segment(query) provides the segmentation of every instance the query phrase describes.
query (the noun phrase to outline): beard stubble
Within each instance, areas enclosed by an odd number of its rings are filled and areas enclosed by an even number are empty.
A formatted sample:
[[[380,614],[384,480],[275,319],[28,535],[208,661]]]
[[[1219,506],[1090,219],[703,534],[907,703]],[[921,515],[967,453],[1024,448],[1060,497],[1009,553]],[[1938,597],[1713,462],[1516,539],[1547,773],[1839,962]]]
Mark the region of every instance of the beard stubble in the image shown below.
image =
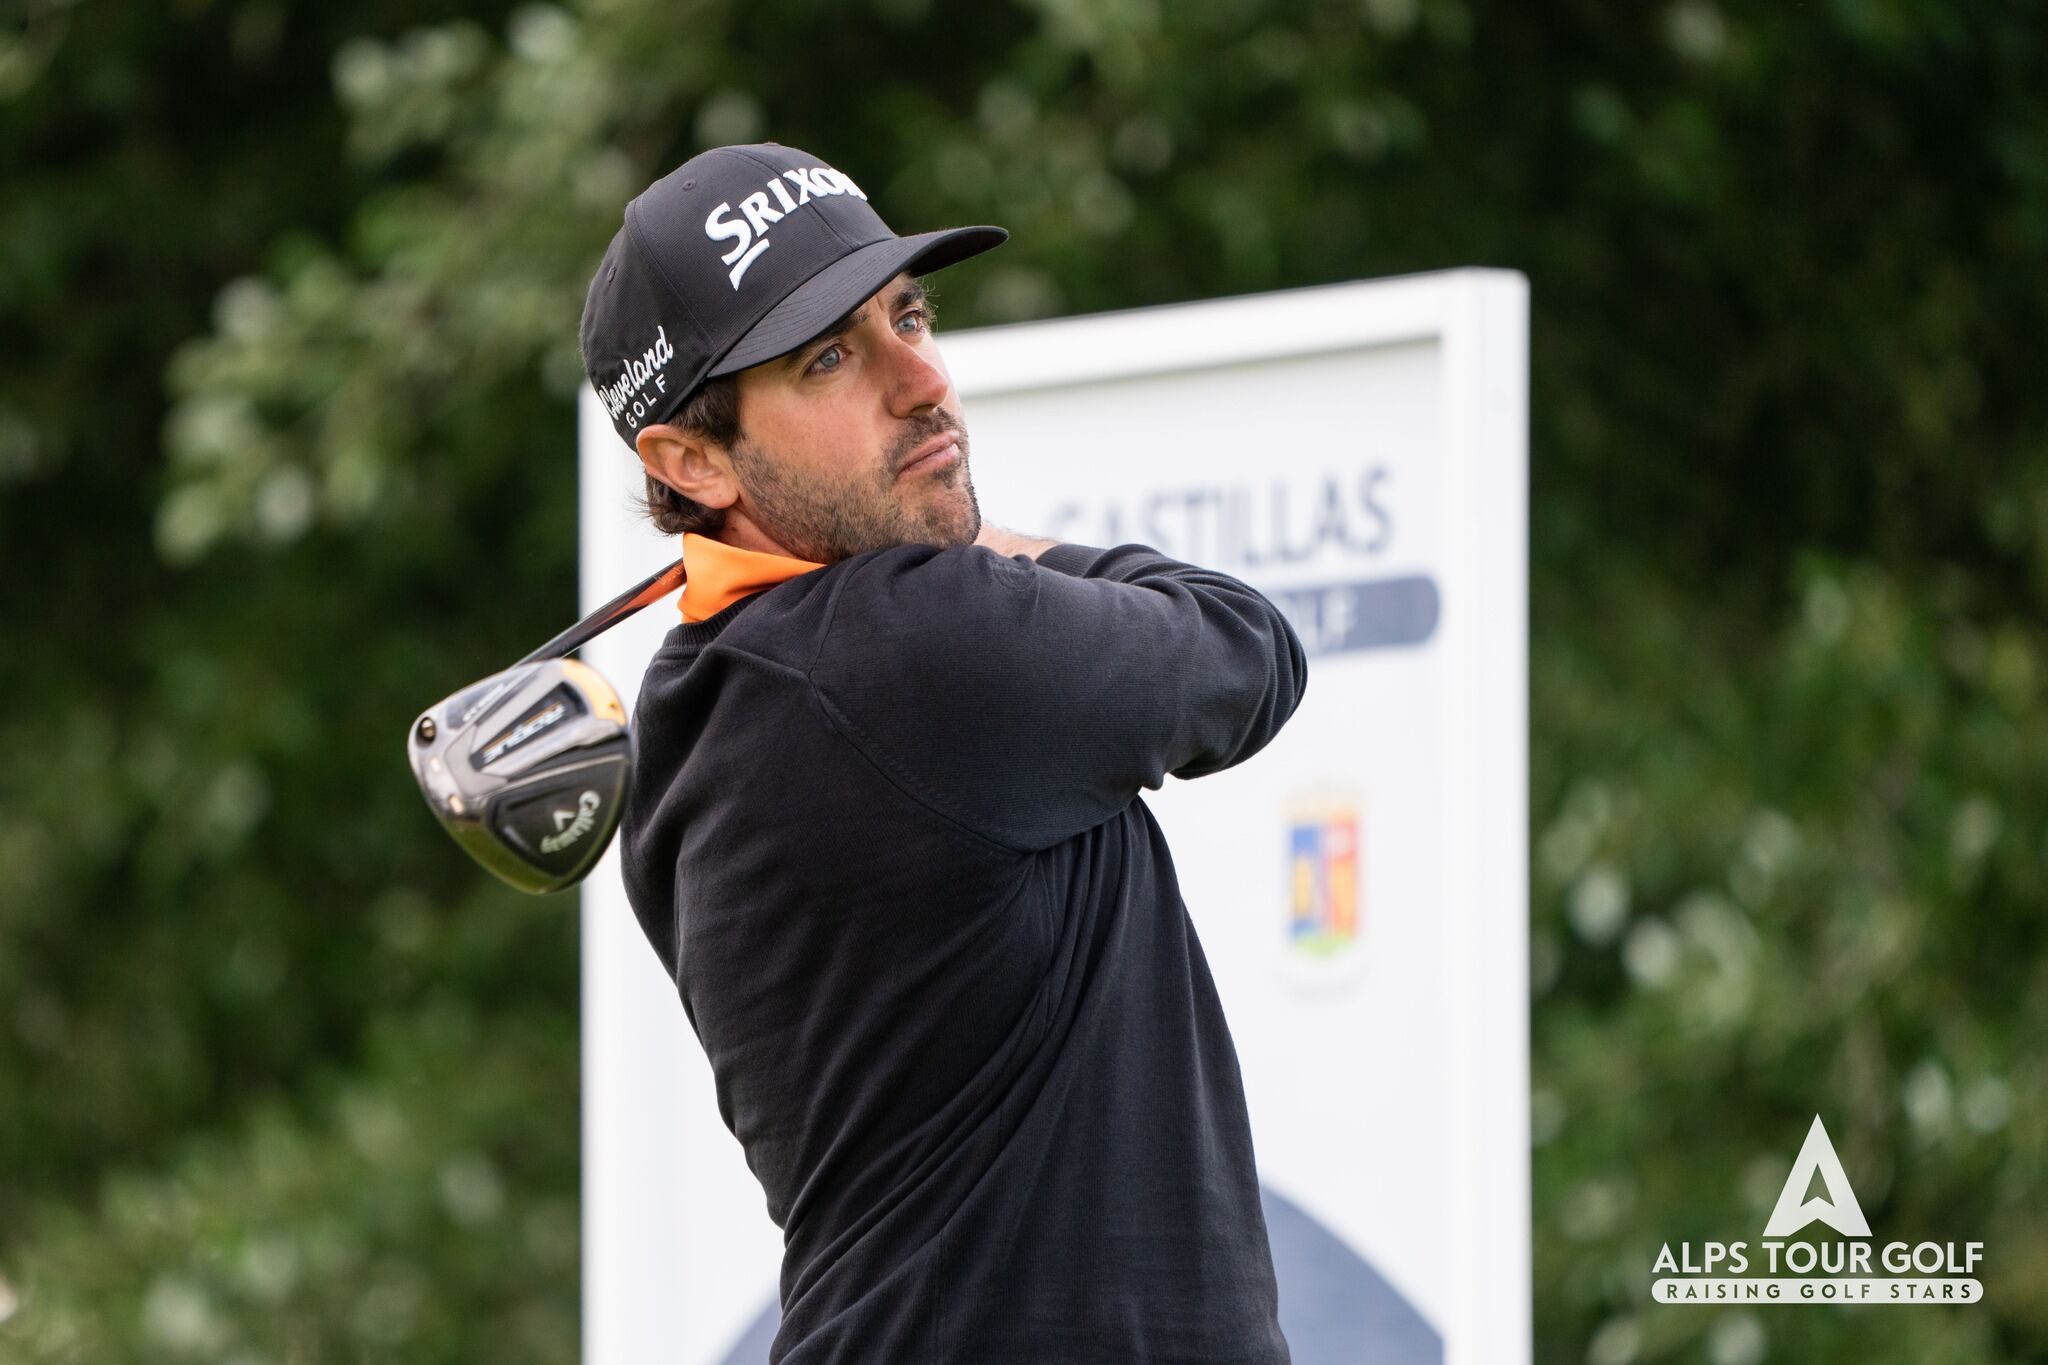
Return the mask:
[[[794,471],[790,463],[740,437],[731,448],[732,462],[756,523],[791,555],[824,565],[868,551],[905,544],[970,545],[980,533],[981,518],[971,476],[969,440],[963,424],[949,412],[939,409],[908,421],[905,431],[872,467],[853,471],[843,480],[819,480]],[[941,434],[953,435],[962,458],[950,470],[914,476],[908,485],[900,484],[896,472],[912,450]],[[906,499],[905,487],[913,487],[917,496]]]

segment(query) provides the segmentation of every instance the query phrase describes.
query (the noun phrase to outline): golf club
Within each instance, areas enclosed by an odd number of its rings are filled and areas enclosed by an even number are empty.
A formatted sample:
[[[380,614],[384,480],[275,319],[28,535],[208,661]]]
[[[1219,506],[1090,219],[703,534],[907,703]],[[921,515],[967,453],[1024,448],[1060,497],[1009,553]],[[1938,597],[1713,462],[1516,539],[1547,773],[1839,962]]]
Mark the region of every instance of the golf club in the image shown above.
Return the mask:
[[[614,689],[594,668],[565,656],[616,623],[680,587],[686,575],[680,559],[604,605],[511,666],[445,697],[418,717],[408,733],[407,756],[423,796],[447,832],[485,868],[516,889],[537,894],[560,890],[588,875],[614,835],[632,772],[628,717]]]

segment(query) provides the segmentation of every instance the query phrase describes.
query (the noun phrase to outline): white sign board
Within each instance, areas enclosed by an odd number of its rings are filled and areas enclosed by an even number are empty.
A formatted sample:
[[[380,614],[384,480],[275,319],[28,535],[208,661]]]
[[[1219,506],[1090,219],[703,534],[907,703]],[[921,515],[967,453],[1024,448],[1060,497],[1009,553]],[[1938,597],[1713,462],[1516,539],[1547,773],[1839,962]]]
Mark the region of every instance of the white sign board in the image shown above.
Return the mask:
[[[1461,271],[940,336],[972,440],[972,470],[985,516],[1011,529],[1104,546],[1133,541],[1241,577],[1284,606],[1311,656],[1307,698],[1276,742],[1238,769],[1150,794],[1221,995],[1242,1066],[1287,1332],[1296,1364],[1521,1365],[1530,1358],[1526,776],[1527,283],[1512,272]],[[781,1240],[737,1143],[718,1118],[708,1065],[624,898],[614,853],[584,886],[584,1332],[589,1365],[757,1365],[772,1334]],[[587,610],[668,562],[675,544],[631,522],[640,471],[587,392],[582,413],[583,595]],[[664,604],[602,637],[583,652],[631,700],[648,657],[678,617]]]

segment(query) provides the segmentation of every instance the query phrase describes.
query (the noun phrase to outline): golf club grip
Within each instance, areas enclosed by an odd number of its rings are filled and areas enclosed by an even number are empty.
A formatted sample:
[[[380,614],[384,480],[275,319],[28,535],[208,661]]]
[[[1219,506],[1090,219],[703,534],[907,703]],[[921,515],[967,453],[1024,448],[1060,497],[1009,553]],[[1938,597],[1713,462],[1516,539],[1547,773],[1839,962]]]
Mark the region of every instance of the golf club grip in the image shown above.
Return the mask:
[[[684,561],[679,559],[672,564],[598,608],[576,624],[554,637],[518,662],[514,667],[566,656],[614,624],[674,591],[685,581]]]

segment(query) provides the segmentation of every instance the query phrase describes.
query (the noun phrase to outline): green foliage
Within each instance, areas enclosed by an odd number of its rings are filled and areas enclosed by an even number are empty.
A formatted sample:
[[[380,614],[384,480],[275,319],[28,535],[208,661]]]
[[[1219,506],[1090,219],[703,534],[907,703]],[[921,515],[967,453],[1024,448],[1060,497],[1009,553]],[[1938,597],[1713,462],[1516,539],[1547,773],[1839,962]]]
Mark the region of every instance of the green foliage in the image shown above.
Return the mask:
[[[1766,1342],[1774,1359],[1990,1360],[2031,1358],[2048,1338],[2048,1231],[2034,1213],[2048,1197],[2048,1064],[2030,1042],[2048,1022],[2048,968],[2039,949],[2048,834],[2048,743],[2041,724],[2048,651],[2037,629],[1989,610],[1958,571],[1911,584],[1874,566],[1809,557],[1798,566],[1795,606],[1770,633],[1731,612],[1681,596],[1625,560],[1596,576],[1539,579],[1538,616],[1554,634],[1533,656],[1532,703],[1540,722],[1533,795],[1535,1070],[1532,1110],[1538,1194],[1539,1360],[1576,1355],[1590,1327],[1593,1359],[1733,1359]],[[1985,1311],[1727,1312],[1649,1304],[1650,1265],[1665,1242],[1756,1239],[1815,1112],[1823,1113],[1879,1239],[1985,1242]]]
[[[556,1011],[485,1025],[464,1000],[450,997],[374,1026],[361,1059],[347,1075],[309,1075],[298,1104],[262,1103],[224,1132],[190,1144],[167,1171],[111,1177],[90,1211],[61,1209],[38,1227],[13,1342],[27,1359],[93,1365],[125,1362],[403,1359],[459,1365],[480,1359],[571,1360],[577,1351],[578,1222],[576,1184],[573,1015]]]
[[[901,228],[998,221],[1013,242],[943,277],[946,325],[985,323],[1467,264],[1519,267],[1535,287],[1533,785],[1538,1360],[2024,1360],[2048,1353],[2044,1188],[2042,869],[2047,850],[2048,401],[2030,371],[2048,316],[2048,17],[2039,1],[1862,0],[1601,7],[1446,0],[1023,0],[953,14],[915,0],[849,6],[588,0],[574,8],[220,0],[170,7],[37,3],[0,37],[0,538],[10,557],[0,739],[0,1270],[0,1361],[568,1359],[574,1352],[574,928],[563,907],[496,891],[449,849],[402,776],[395,738],[418,705],[543,639],[573,615],[575,325],[588,275],[632,193],[703,144],[768,136],[830,155]],[[1989,1302],[1970,1311],[1745,1313],[1650,1307],[1647,1270],[1661,1241],[1747,1235],[1815,1110],[1827,1111],[1873,1221],[1895,1236],[1987,1241]]]

